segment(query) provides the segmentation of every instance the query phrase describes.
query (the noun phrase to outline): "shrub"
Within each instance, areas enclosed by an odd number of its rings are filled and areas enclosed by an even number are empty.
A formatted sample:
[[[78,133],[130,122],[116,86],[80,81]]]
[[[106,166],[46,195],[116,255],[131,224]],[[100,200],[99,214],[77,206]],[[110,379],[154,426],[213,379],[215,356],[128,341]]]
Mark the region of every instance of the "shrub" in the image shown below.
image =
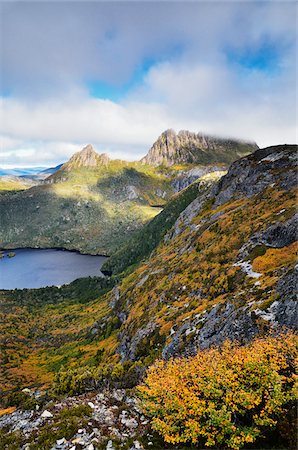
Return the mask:
[[[13,391],[15,392],[8,393],[1,401],[2,404],[5,408],[13,406],[25,410],[31,410],[35,409],[35,408],[38,403],[34,397],[32,397],[27,393],[20,391]]]
[[[278,422],[286,412],[287,407],[294,399],[294,360],[297,355],[296,338],[292,333],[277,337],[258,338],[248,345],[242,347],[235,343],[227,342],[219,349],[214,348],[198,352],[195,357],[171,360],[168,362],[160,361],[150,368],[144,383],[139,388],[143,409],[152,420],[152,428],[164,437],[165,442],[174,444],[183,443],[239,449],[255,442],[260,438],[267,435],[278,426]]]

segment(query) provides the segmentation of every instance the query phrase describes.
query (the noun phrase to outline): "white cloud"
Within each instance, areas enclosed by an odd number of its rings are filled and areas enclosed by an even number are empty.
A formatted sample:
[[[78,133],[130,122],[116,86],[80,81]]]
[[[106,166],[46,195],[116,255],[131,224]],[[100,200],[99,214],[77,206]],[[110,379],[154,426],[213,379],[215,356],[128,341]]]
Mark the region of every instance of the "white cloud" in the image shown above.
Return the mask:
[[[238,77],[226,64],[216,65],[196,64],[192,66],[181,63],[165,63],[152,68],[141,87],[131,94],[121,104],[107,100],[95,99],[81,93],[78,97],[71,97],[31,102],[8,98],[2,99],[3,117],[0,130],[6,140],[1,142],[3,150],[10,149],[9,154],[4,155],[4,162],[10,158],[24,165],[35,161],[39,163],[57,163],[68,158],[72,152],[78,150],[88,143],[92,143],[99,152],[107,152],[113,157],[133,160],[142,157],[163,130],[170,127],[178,130],[182,128],[225,136],[230,136],[254,140],[261,146],[296,142],[295,100],[292,94],[292,73],[287,73],[273,77],[259,72],[251,74],[249,79]],[[27,155],[16,150],[25,148],[35,150]]]
[[[123,3],[82,2],[70,5],[58,2],[36,3],[6,2],[3,8],[6,20],[2,28],[2,70],[4,91],[10,93],[2,98],[0,129],[2,134],[0,164],[35,165],[50,165],[60,163],[88,143],[92,143],[99,152],[108,152],[112,157],[134,160],[143,156],[161,132],[166,128],[183,129],[256,140],[260,146],[296,141],[296,100],[294,95],[297,80],[295,36],[296,32],[295,5],[287,2],[238,2],[227,2]],[[151,60],[151,67],[142,81],[117,102],[89,97],[86,81],[95,79],[122,86],[146,59]],[[272,71],[249,69],[228,60],[228,51],[257,51],[268,44],[277,51],[277,68]]]

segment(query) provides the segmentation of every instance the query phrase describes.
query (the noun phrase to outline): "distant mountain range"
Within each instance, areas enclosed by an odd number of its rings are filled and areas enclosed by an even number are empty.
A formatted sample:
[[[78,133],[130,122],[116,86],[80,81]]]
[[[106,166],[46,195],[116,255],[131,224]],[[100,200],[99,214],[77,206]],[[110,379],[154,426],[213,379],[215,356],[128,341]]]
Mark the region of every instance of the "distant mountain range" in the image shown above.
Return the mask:
[[[61,164],[57,165],[59,166],[49,168],[41,166],[41,167],[18,168],[6,169],[0,168],[0,176],[13,176],[17,177],[38,178],[43,178],[53,173],[57,170],[63,165]]]

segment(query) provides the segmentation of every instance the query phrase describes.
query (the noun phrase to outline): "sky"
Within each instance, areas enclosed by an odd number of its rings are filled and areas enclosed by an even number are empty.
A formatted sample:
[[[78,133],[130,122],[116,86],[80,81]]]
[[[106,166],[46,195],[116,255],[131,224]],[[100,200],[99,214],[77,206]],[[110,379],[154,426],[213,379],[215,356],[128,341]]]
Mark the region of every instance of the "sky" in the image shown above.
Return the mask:
[[[99,153],[106,152],[113,158],[136,160],[144,156],[160,134],[168,128],[182,129],[225,137],[233,137],[256,141],[260,147],[288,143],[297,143],[297,5],[296,1],[164,1],[6,1],[0,0],[0,167],[53,166],[68,159],[74,153],[90,142]]]

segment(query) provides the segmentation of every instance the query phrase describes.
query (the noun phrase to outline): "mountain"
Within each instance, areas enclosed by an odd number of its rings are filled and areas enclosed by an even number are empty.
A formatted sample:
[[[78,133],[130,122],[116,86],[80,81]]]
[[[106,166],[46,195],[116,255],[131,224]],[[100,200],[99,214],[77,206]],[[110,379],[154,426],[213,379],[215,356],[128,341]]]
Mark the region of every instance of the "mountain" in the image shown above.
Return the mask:
[[[188,131],[182,130],[177,135],[174,130],[170,129],[162,133],[161,135],[153,145],[146,156],[141,159],[141,163],[156,166],[162,165],[169,166],[177,164],[203,164],[220,163],[229,164],[239,158],[255,151],[258,147],[256,143],[232,139],[228,139],[220,138],[199,133],[198,134]]]
[[[26,176],[35,175],[44,170],[46,170],[46,168],[44,167],[35,167],[31,168],[20,168],[4,169],[0,168],[0,176],[7,176],[5,175],[14,176]]]
[[[33,448],[59,448],[57,443],[67,432],[65,449],[80,441],[90,443],[93,436],[104,436],[104,447],[111,448],[108,440],[125,442],[126,448],[140,448],[139,443],[131,447],[131,439],[136,439],[135,431],[142,436],[145,448],[165,448],[150,429],[148,419],[141,415],[138,402],[130,389],[141,381],[146,369],[160,358],[170,363],[166,372],[162,372],[163,362],[156,364],[148,374],[161,370],[154,381],[157,390],[151,393],[155,424],[167,406],[158,395],[160,389],[166,389],[172,413],[184,407],[185,391],[179,390],[185,381],[188,389],[194,379],[195,387],[206,381],[208,388],[202,399],[203,423],[211,423],[211,429],[222,431],[222,414],[233,436],[240,426],[246,427],[245,433],[251,432],[250,414],[259,419],[258,409],[276,394],[284,408],[277,411],[274,397],[270,405],[274,420],[269,428],[263,419],[256,425],[265,427],[258,447],[271,448],[262,439],[269,436],[271,444],[284,435],[281,447],[289,448],[295,434],[293,426],[296,416],[291,395],[284,396],[282,389],[293,388],[294,334],[277,337],[283,330],[297,330],[297,300],[295,293],[297,282],[297,215],[296,211],[297,175],[297,145],[280,145],[261,149],[234,162],[224,176],[219,179],[197,181],[171,198],[162,212],[126,241],[125,253],[116,253],[111,265],[117,276],[98,279],[82,279],[60,288],[0,292],[3,367],[0,380],[1,388],[16,391],[6,396],[5,405],[13,412],[15,406],[31,409],[37,404],[49,418],[49,422],[41,422],[41,412],[16,411],[0,420],[4,426],[16,431],[15,422],[26,424],[26,435],[21,438],[22,433],[5,433],[1,439],[21,439],[22,444],[30,442]],[[204,376],[199,378],[196,371],[176,375],[176,365],[186,368],[195,361],[204,361],[198,367]],[[200,392],[196,391],[180,418],[185,421],[191,414]],[[21,388],[50,388],[45,396],[20,393]],[[234,414],[221,403],[222,398],[232,403]],[[70,180],[44,185],[46,189],[63,185]],[[119,181],[119,169],[123,165],[109,167],[109,178],[113,168]],[[226,340],[240,342],[244,347],[227,344],[219,348]],[[173,367],[172,357],[188,356]],[[69,414],[81,419],[64,425]],[[244,364],[244,371],[237,373],[233,372],[235,356],[235,367]],[[241,448],[236,437],[229,448]],[[199,422],[191,417],[189,424],[192,428]],[[260,377],[264,377],[265,390],[259,385]],[[173,368],[168,381],[162,376]],[[268,365],[272,358],[274,369],[272,373]],[[250,444],[260,436],[253,433]],[[71,180],[74,175],[71,170],[67,175]],[[228,355],[230,365],[224,370]],[[242,406],[234,408],[236,400]],[[123,265],[120,258],[126,255]],[[80,426],[81,434],[75,434]]]
[[[119,245],[139,227],[158,213],[159,209],[174,192],[171,177],[157,171],[153,168],[146,168],[138,163],[130,163],[123,161],[111,160],[105,155],[98,155],[91,146],[87,146],[82,151],[77,153],[40,184],[22,192],[5,193],[0,196],[0,244],[2,248],[31,247],[61,247],[78,250],[86,253],[109,254],[119,248]]]
[[[174,224],[183,210],[199,195],[210,188],[225,172],[221,171],[214,171],[214,172],[203,175],[194,182],[179,192],[172,196],[163,209],[159,214],[140,229],[136,231],[128,241],[105,262],[101,269],[103,273],[109,275],[114,274],[118,274],[124,271],[130,270],[131,266],[139,263],[153,251],[162,240],[166,233]]]
[[[96,153],[91,144],[89,144],[80,151],[74,154],[67,163],[64,164],[61,168],[61,170],[72,171],[70,170],[77,169],[83,167],[95,167],[101,165],[107,166],[110,160],[107,154],[100,154]]]
[[[130,162],[110,159],[107,154],[98,154],[90,144],[70,158],[66,163],[39,173],[31,178],[39,184],[24,192],[0,195],[0,244],[2,248],[33,247],[41,248],[58,247],[78,250],[85,253],[110,255],[118,250],[125,241],[146,222],[157,214],[171,196],[187,186],[197,179],[211,172],[223,172],[228,167],[222,163],[188,164],[166,168],[158,168],[138,162]]]
[[[24,175],[23,178],[27,178],[31,179],[35,181],[42,181],[46,179],[49,176],[57,171],[61,168],[63,164],[56,165],[58,166],[48,168],[38,172],[38,173],[30,175]]]

